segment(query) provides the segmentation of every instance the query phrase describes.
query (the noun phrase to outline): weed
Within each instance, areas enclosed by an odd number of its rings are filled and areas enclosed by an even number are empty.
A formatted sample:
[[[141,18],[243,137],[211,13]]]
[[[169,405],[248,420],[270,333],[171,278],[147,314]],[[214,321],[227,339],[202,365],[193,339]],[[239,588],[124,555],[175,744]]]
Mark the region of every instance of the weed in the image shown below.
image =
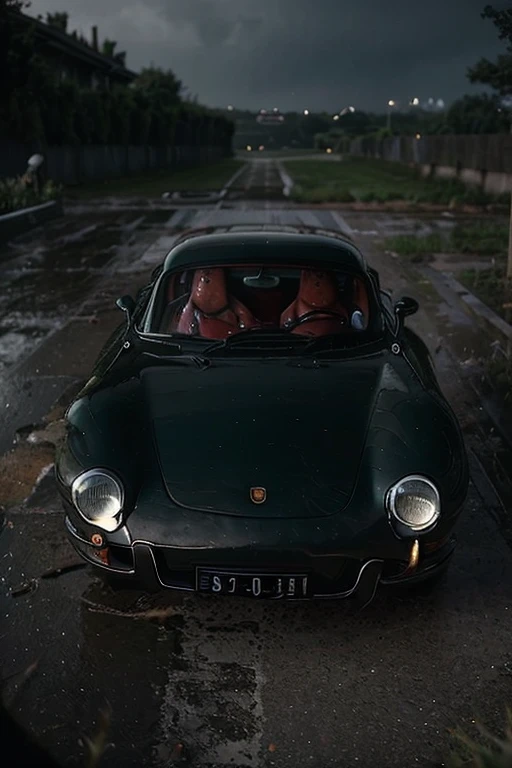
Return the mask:
[[[298,160],[286,162],[286,168],[298,186],[292,190],[292,198],[302,202],[313,202],[333,200],[348,202],[348,195],[360,202],[386,202],[402,200],[415,204],[427,203],[456,207],[462,205],[484,205],[503,203],[504,196],[490,195],[478,187],[469,187],[457,179],[446,180],[422,177],[417,169],[398,163],[368,158],[347,157],[343,160],[330,162],[311,160]],[[337,189],[337,194],[325,192],[327,187]]]
[[[512,712],[507,709],[507,724],[505,729],[504,738],[497,737],[492,734],[480,724],[476,726],[485,743],[476,741],[459,729],[452,732],[453,737],[460,743],[460,752],[453,753],[448,764],[451,768],[511,768],[512,764]]]

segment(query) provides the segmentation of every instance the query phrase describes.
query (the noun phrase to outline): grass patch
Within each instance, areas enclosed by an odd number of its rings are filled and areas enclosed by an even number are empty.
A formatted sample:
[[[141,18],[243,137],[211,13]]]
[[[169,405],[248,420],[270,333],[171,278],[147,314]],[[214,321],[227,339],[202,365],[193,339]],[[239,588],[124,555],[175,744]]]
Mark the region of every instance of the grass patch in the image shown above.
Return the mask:
[[[120,178],[104,180],[66,188],[66,193],[69,198],[78,199],[88,199],[107,196],[154,197],[161,197],[162,193],[180,190],[201,191],[220,190],[243,165],[243,161],[233,158],[228,158],[210,165],[172,172],[168,170],[157,171],[152,173],[134,174]]]
[[[385,239],[385,249],[417,261],[423,260],[428,256],[438,253],[457,253],[483,257],[494,258],[499,266],[505,261],[508,247],[509,230],[507,225],[486,221],[477,221],[469,225],[456,225],[454,229],[447,233],[436,232],[422,237],[411,235],[401,235]]]
[[[424,261],[428,257],[432,257],[433,254],[441,252],[444,248],[444,239],[440,233],[433,233],[423,237],[417,237],[413,235],[401,235],[388,238],[385,241],[386,250],[391,251],[403,256],[409,257],[411,261],[416,262]]]
[[[509,201],[509,195],[493,196],[478,188],[472,188],[457,180],[430,179],[422,177],[417,169],[411,168],[403,164],[376,159],[348,157],[342,161],[327,162],[310,160],[307,162],[299,160],[285,162],[285,166],[295,183],[291,196],[295,200],[301,202],[347,202],[354,201],[383,203],[402,200],[414,203],[428,203],[444,205],[484,205]]]
[[[495,267],[482,270],[464,270],[457,275],[460,282],[464,285],[483,302],[509,323],[512,316],[512,281],[506,279],[504,265],[496,265]]]
[[[493,222],[486,221],[484,222],[476,222],[468,226],[459,226],[455,227],[451,234],[449,242],[454,252],[474,254],[485,256],[493,256],[499,259],[505,259],[508,247],[509,229],[508,225],[500,224]]]
[[[507,709],[507,723],[505,727],[503,736],[497,736],[489,731],[479,723],[475,724],[480,736],[479,742],[470,737],[459,728],[451,733],[458,743],[459,749],[453,752],[448,761],[449,768],[510,768],[512,764],[512,711]]]

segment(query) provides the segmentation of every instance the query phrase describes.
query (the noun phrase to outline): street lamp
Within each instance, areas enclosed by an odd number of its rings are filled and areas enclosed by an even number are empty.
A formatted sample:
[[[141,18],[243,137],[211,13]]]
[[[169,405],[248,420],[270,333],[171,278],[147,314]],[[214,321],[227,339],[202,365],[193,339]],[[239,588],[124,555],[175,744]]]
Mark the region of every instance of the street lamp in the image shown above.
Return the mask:
[[[418,106],[420,102],[419,98],[418,97],[414,97],[409,102],[411,106]]]
[[[391,128],[391,114],[392,108],[396,106],[396,101],[392,99],[391,98],[388,102],[387,123],[387,128],[390,132]]]
[[[308,109],[304,109],[303,112],[304,115],[307,116],[310,114]]]

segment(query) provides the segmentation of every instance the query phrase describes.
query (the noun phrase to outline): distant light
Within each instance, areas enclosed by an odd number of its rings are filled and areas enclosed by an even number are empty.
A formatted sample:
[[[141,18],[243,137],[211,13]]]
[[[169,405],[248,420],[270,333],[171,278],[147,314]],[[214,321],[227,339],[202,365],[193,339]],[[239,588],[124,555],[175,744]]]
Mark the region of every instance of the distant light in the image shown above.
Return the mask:
[[[418,106],[420,102],[418,97],[414,97],[411,101],[410,104],[414,106]]]
[[[309,115],[309,111],[308,109],[304,109],[303,113],[305,116]]]
[[[279,112],[279,109],[276,107],[274,107],[273,111],[275,112]]]
[[[265,148],[264,145],[260,145],[258,149],[260,150],[258,151],[264,151]]]
[[[391,107],[395,106],[396,104],[397,103],[393,100],[391,98],[388,102],[388,106]]]
[[[332,152],[332,148],[327,148],[326,151],[327,154],[331,154]]]
[[[415,137],[416,139],[420,139],[421,138],[421,134],[420,133],[416,133]]]
[[[340,116],[337,114],[336,113],[333,117],[333,121],[334,120],[336,121],[340,119]]]
[[[354,113],[356,111],[354,107],[353,106],[349,106],[348,108],[349,112]]]
[[[246,148],[246,150],[250,152],[251,150],[252,152],[252,147],[251,145],[247,145]]]
[[[234,109],[233,105],[228,105],[227,109],[229,110],[227,111],[233,111]]]
[[[438,99],[436,103],[437,108],[442,109],[444,108],[445,104],[444,100],[442,99]]]

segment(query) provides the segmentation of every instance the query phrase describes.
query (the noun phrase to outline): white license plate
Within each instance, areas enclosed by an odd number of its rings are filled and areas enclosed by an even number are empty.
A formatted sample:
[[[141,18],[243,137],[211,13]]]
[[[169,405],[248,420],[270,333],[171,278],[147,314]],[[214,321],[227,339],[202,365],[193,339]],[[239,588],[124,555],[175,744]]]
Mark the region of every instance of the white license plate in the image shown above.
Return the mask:
[[[198,591],[216,594],[234,595],[261,598],[278,598],[299,599],[308,597],[308,576],[304,574],[265,574],[234,572],[227,572],[211,569],[197,568],[197,587]]]

